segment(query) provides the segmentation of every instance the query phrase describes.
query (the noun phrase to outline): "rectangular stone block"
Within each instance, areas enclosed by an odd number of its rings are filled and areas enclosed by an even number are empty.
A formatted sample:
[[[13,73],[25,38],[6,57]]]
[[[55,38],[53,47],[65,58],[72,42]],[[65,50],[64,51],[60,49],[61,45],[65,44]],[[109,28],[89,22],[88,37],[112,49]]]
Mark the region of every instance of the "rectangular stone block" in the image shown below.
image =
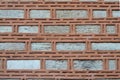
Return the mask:
[[[106,26],[106,30],[108,34],[112,34],[116,33],[116,26]]]
[[[17,42],[19,43],[15,42],[0,42],[0,50],[25,50],[25,43]]]
[[[86,46],[85,43],[66,43],[62,42],[64,43],[57,43],[56,45],[56,49],[59,51],[78,51],[85,50]]]
[[[85,34],[83,33],[87,34],[85,33],[89,34],[91,33],[98,34],[99,34],[101,30],[100,29],[100,25],[79,25],[77,26],[76,27],[76,33],[78,33]]]
[[[24,10],[0,10],[0,18],[24,18]]]
[[[92,43],[92,50],[120,50],[120,43]]]
[[[56,33],[60,34],[69,33],[69,29],[70,31],[69,26],[44,26],[45,33]]]
[[[88,14],[87,10],[57,10],[56,13],[56,17],[59,18],[88,18]]]
[[[103,68],[103,62],[100,60],[74,60],[74,69],[77,70],[102,70]]]
[[[120,10],[113,10],[112,12],[112,16],[116,18],[120,18]]]
[[[45,42],[47,43],[43,42],[39,43],[41,42],[37,42],[35,43],[31,43],[31,50],[34,51],[51,51],[52,49],[52,44],[50,43]]]
[[[8,60],[7,63],[7,69],[40,69],[40,60]]]
[[[117,66],[116,61],[117,60],[109,60],[109,70],[115,70],[116,68],[116,64]]]
[[[30,13],[30,18],[51,18],[51,15],[49,14],[51,14],[50,11],[51,10],[31,10]]]
[[[18,32],[21,33],[38,33],[38,26],[19,26]]]
[[[0,33],[8,32],[12,32],[12,26],[0,26]]]
[[[106,2],[119,2],[119,0],[103,0]]]
[[[106,18],[107,16],[107,12],[104,10],[94,10],[93,13],[93,18]]]
[[[66,70],[67,68],[67,60],[46,60],[46,69],[47,69],[54,70],[52,69],[57,70]]]

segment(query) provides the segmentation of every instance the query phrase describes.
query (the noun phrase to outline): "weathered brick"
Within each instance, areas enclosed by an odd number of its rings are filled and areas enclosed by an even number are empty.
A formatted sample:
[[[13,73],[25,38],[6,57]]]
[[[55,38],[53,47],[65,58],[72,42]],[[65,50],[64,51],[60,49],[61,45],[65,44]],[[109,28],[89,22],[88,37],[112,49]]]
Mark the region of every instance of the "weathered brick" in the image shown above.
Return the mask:
[[[74,60],[74,69],[79,69],[83,70],[81,69],[90,70],[102,70],[103,68],[103,62],[100,60]]]
[[[114,11],[116,10],[112,11],[112,16],[116,18],[120,17],[120,10],[118,10]]]
[[[95,2],[99,0],[80,0],[78,1],[85,2]]]
[[[88,17],[88,13],[87,10],[57,10],[56,13],[56,17],[59,18],[87,18]]]
[[[19,80],[21,79],[13,78],[1,78],[0,80]]]
[[[97,34],[100,33],[101,29],[100,31],[100,26],[98,25],[79,25],[77,26],[76,27],[76,32],[79,33],[89,33],[87,34],[93,33]]]
[[[24,10],[0,10],[0,18],[24,18]]]
[[[70,31],[69,26],[45,26],[44,29],[45,29],[45,33],[56,33],[60,34],[65,33],[69,33],[69,29]]]
[[[107,16],[107,12],[104,10],[94,10],[93,13],[93,17],[96,18],[106,18]]]
[[[116,60],[109,60],[109,70],[115,70],[116,68]]]
[[[92,43],[92,50],[120,50],[120,43]]]
[[[50,43],[45,42],[47,43],[43,42],[39,43],[41,42],[35,42],[37,43],[31,43],[31,50],[34,51],[51,51],[52,50],[51,46],[52,48],[52,44]]]
[[[11,42],[0,42],[0,50],[25,50],[25,43],[19,43],[21,42],[18,43],[13,42],[15,43],[12,42],[10,43]]]
[[[0,26],[0,33],[7,32],[12,32],[12,26]]]
[[[38,26],[19,26],[19,28],[18,32],[21,33],[38,33]]]
[[[85,50],[86,45],[84,44],[86,43],[57,43],[56,45],[56,49],[59,51],[65,50],[68,51],[66,50],[70,51],[68,50],[73,51],[80,51],[78,50],[82,51],[80,50]]]
[[[40,60],[8,60],[7,63],[7,69],[40,69]]]
[[[46,60],[46,69],[50,69],[59,70],[66,70],[67,68],[67,60]]]
[[[112,34],[116,33],[116,27],[114,26],[108,26],[107,25],[106,30],[108,34]]]
[[[30,13],[30,18],[51,18],[50,14],[50,10],[31,10]]]

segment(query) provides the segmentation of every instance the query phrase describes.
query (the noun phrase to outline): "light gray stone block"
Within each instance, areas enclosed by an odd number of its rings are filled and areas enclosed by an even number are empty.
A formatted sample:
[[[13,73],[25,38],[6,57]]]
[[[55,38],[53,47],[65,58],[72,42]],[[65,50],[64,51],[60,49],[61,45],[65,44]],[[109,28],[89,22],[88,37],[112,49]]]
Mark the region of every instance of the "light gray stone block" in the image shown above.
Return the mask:
[[[57,43],[56,45],[56,49],[59,51],[78,51],[85,50],[86,45],[84,44],[86,43]]]
[[[31,43],[31,50],[34,51],[51,51],[52,49],[52,44],[50,43],[40,42],[42,43],[37,42],[35,43]]]
[[[24,10],[0,10],[0,18],[24,18]]]
[[[84,34],[85,33],[89,34],[92,33],[99,34],[101,30],[100,29],[100,25],[80,25],[76,26],[76,32],[79,33]]]
[[[12,26],[0,26],[0,33],[8,32],[12,32]]]
[[[56,17],[59,18],[87,18],[88,17],[88,13],[87,10],[57,10],[56,13]]]
[[[40,60],[8,60],[7,63],[7,69],[40,69]]]
[[[107,16],[107,12],[104,10],[94,10],[93,13],[93,18],[106,18]]]
[[[66,70],[67,68],[67,60],[46,60],[46,69],[55,70]]]
[[[106,29],[108,34],[112,34],[116,33],[116,27],[114,26],[107,26]]]
[[[4,43],[0,42],[0,50],[25,50],[25,43],[16,43],[14,42],[15,43],[10,42],[12,43],[8,42],[2,42]]]
[[[116,18],[120,17],[120,10],[116,11],[118,10],[114,11],[112,11],[112,16]]]
[[[92,43],[92,50],[120,50],[120,43]]]
[[[45,33],[59,33],[57,34],[69,33],[69,26],[44,26]]]
[[[51,10],[31,10],[30,13],[30,18],[51,18],[50,11]]]
[[[74,69],[79,70],[102,70],[103,68],[103,62],[100,60],[74,60]]]
[[[116,68],[116,60],[109,60],[109,70],[115,70]]]
[[[103,0],[106,2],[119,2],[119,0]]]
[[[19,26],[18,32],[21,33],[38,33],[38,26]]]

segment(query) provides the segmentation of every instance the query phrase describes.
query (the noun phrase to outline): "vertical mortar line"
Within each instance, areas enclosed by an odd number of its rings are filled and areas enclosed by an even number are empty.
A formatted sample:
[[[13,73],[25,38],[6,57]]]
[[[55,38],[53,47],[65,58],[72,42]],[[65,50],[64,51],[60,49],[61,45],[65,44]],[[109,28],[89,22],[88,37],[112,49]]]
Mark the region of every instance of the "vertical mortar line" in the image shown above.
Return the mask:
[[[87,50],[88,51],[92,49],[91,46],[91,42],[90,41],[86,41],[85,44],[86,44],[85,48],[86,46],[85,51]]]
[[[56,45],[57,45],[56,41],[54,41],[52,42],[52,46],[53,50],[52,48],[53,51],[58,51],[56,49]]]
[[[45,33],[44,29],[45,25],[41,24],[41,33],[44,34]]]
[[[46,69],[45,63],[45,59],[41,59],[41,69],[44,70]]]
[[[25,13],[24,11],[24,17],[25,19],[29,19],[29,9],[24,9]]]
[[[106,24],[101,24],[101,33],[106,34],[107,33],[106,30]]]
[[[71,59],[71,70],[74,70],[74,66],[73,59]]]
[[[71,24],[70,27],[70,34],[75,34],[76,32],[75,28],[76,29],[75,27],[77,26],[75,24]]]
[[[120,24],[116,24],[117,30],[116,28],[116,32],[119,36],[120,30]]]
[[[104,70],[108,70],[108,60],[107,59],[103,59],[103,68]]]
[[[13,31],[13,33],[17,33],[18,32],[17,28],[18,30],[17,25],[13,25],[12,29]]]
[[[93,17],[93,9],[89,9],[87,10],[88,12],[88,16],[91,21]]]
[[[7,61],[5,57],[4,59],[2,59],[3,66],[2,66],[4,71],[8,70],[7,69]]]
[[[26,51],[30,52],[31,50],[32,52],[31,47],[31,43],[33,42],[29,41],[26,41]]]
[[[42,33],[41,32],[41,26],[39,22],[38,24],[38,34]]]
[[[109,13],[111,19],[112,17],[112,9],[109,9]]]
[[[54,9],[52,9],[50,10],[51,14],[51,18],[55,19],[56,17],[56,10]]]
[[[70,63],[69,65],[70,61],[69,60],[71,59],[67,59],[67,70],[70,70]]]
[[[110,18],[111,17],[110,8],[108,8],[107,11],[107,17]]]
[[[117,63],[116,61],[117,65],[117,70],[120,70],[120,59],[117,59]]]

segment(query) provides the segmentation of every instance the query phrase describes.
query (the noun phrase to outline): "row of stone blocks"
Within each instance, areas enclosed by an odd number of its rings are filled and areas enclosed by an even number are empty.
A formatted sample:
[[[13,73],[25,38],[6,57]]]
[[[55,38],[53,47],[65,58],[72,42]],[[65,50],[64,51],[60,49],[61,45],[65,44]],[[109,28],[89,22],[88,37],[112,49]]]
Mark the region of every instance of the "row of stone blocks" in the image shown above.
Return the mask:
[[[81,10],[70,10],[65,9],[61,10],[56,10],[56,15],[53,15],[57,17],[55,18],[84,18],[82,19],[86,18],[89,18],[88,14],[90,13],[88,11],[83,9]],[[1,13],[0,18],[24,18],[25,13],[24,10],[0,10],[0,15]],[[51,18],[51,14],[52,14],[50,10],[30,10],[29,14],[30,18]],[[92,12],[93,16],[93,18],[106,18],[107,17],[107,13],[109,13],[105,10],[103,9],[99,9],[97,10],[93,10],[93,14]],[[112,12],[112,16],[111,17],[115,18],[120,17],[120,10],[113,10]]]

